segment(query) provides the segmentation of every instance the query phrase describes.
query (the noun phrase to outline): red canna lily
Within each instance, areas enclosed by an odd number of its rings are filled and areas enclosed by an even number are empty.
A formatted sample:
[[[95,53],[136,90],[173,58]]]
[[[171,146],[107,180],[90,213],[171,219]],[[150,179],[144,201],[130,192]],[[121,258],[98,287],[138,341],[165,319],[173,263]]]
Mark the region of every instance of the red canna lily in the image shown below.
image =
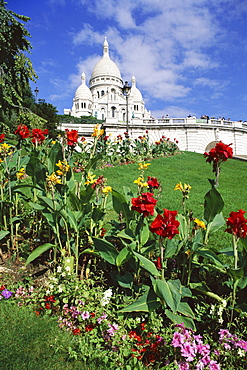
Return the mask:
[[[147,183],[150,188],[158,189],[160,187],[160,183],[158,181],[156,177],[152,177],[148,176],[148,180]]]
[[[228,227],[225,231],[238,237],[239,238],[245,238],[247,234],[247,227],[246,222],[247,224],[247,219],[244,218],[244,214],[247,213],[241,209],[239,211],[235,212],[231,212],[228,218],[227,217],[227,222],[226,222]]]
[[[233,144],[226,145],[221,140],[220,142],[216,144],[214,148],[212,148],[209,152],[205,152],[204,155],[204,156],[206,159],[207,157],[206,162],[211,163],[213,162],[213,172],[216,172],[217,170],[217,166],[228,159],[232,158],[233,154],[233,150],[230,146]]]
[[[14,134],[18,135],[21,140],[29,137],[30,133],[30,132],[27,126],[22,124],[20,125],[19,125],[14,133]]]
[[[79,138],[78,134],[78,130],[69,130],[67,129],[65,130],[67,134],[67,145],[73,147],[74,147],[78,141]]]
[[[180,224],[175,218],[178,212],[176,211],[171,211],[167,209],[164,209],[164,211],[163,215],[159,214],[156,216],[155,220],[151,223],[150,227],[150,231],[159,235],[163,237],[167,237],[168,239],[172,239],[175,235],[179,233],[178,228]]]
[[[135,210],[140,213],[143,214],[144,217],[146,217],[150,215],[154,215],[154,208],[157,202],[157,200],[153,198],[153,194],[148,192],[146,193],[142,193],[139,197],[135,198],[132,198],[132,210]]]
[[[0,143],[2,143],[3,142],[5,138],[5,134],[1,134],[0,137]]]

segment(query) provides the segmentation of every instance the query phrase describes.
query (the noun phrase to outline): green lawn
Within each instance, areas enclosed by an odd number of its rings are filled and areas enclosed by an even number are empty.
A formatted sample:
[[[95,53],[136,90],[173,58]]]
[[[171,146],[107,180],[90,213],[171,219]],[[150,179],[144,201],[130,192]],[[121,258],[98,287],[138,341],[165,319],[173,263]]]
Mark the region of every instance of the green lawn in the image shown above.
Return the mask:
[[[181,204],[182,194],[178,191],[174,191],[174,187],[178,182],[189,183],[192,187],[187,205],[188,209],[193,211],[193,216],[201,219],[203,215],[204,196],[210,188],[208,178],[214,179],[212,167],[201,154],[189,152],[182,152],[184,153],[169,157],[154,159],[149,162],[151,164],[145,172],[146,177],[151,176],[157,177],[162,185],[162,195],[157,204],[160,209],[164,208],[181,211]],[[230,212],[242,209],[247,211],[246,182],[246,178],[247,162],[243,162],[232,159],[222,164],[218,189],[225,203],[223,211],[224,217],[228,217]],[[138,164],[131,164],[127,165],[122,165],[114,167],[107,167],[96,173],[101,174],[108,179],[106,183],[122,193],[123,186],[129,186],[135,193],[137,189],[137,185],[132,182],[139,177],[140,172],[138,169]],[[231,238],[223,229],[209,240],[212,246],[222,248],[231,243]]]

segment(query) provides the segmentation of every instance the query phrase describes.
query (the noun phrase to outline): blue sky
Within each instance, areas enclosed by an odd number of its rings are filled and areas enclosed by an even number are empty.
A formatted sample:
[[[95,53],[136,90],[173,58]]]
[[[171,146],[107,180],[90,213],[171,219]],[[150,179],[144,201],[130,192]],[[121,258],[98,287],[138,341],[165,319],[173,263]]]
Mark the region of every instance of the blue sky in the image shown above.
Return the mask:
[[[132,73],[136,78],[137,86],[142,93],[147,109],[151,110],[153,117],[158,118],[167,114],[171,117],[183,117],[189,114],[199,117],[205,114],[210,116],[230,118],[234,120],[247,120],[247,0],[67,0],[7,0],[8,8],[32,19],[25,25],[31,35],[32,53],[30,57],[38,77],[37,84],[39,91],[38,97],[56,106],[60,114],[63,114],[63,108],[72,108],[72,100],[76,89],[80,84],[81,73],[85,71],[88,83],[93,67],[102,55],[102,46],[106,35],[110,48],[110,55],[121,71],[123,80],[131,81]]]

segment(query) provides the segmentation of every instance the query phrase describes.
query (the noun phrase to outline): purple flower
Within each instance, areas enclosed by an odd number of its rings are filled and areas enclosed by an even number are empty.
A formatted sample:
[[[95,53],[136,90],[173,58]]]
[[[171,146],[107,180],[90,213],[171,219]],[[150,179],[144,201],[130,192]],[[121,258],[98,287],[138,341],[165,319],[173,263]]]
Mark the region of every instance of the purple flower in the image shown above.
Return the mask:
[[[211,360],[209,364],[209,369],[212,370],[220,370],[220,365],[215,361]]]
[[[83,311],[85,312],[82,312],[81,316],[83,320],[85,320],[89,318],[90,316],[89,312],[87,311]]]
[[[108,324],[109,328],[107,331],[107,332],[110,336],[114,336],[116,330],[117,332],[118,328],[118,325],[116,324]]]
[[[2,296],[6,299],[9,299],[13,294],[14,293],[6,289],[5,288],[2,292]]]
[[[97,320],[99,324],[104,320],[107,318],[107,314],[104,313],[104,314],[97,319]]]

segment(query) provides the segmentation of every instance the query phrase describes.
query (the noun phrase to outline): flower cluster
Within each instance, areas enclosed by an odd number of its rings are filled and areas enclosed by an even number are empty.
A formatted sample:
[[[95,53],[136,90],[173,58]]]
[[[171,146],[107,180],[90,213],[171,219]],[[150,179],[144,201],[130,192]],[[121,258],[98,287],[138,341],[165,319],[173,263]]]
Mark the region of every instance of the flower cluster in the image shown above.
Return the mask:
[[[221,329],[219,332],[219,341],[223,348],[229,352],[230,351],[234,351],[232,350],[237,349],[240,356],[241,357],[246,357],[247,355],[247,341],[240,339],[235,335],[230,333],[227,329]]]
[[[56,166],[60,169],[56,171],[57,175],[62,176],[66,175],[66,174],[69,170],[70,169],[70,165],[68,164],[67,160],[61,161],[60,159],[57,164],[56,162]]]
[[[49,133],[49,131],[47,129],[43,130],[36,128],[38,129],[33,129],[31,134],[32,140],[32,141],[35,145],[39,145],[43,143],[46,137]]]
[[[227,222],[226,222],[228,227],[225,231],[236,236],[238,238],[245,238],[247,234],[247,219],[245,219],[244,215],[246,212],[241,209],[236,212],[232,212],[230,213],[230,217],[227,218]]]
[[[73,148],[74,147],[75,147],[78,141],[79,136],[78,135],[78,130],[70,130],[66,129],[65,131],[66,131],[67,144],[68,146]]]
[[[10,299],[8,298],[12,297],[13,293],[14,292],[10,291],[6,288],[5,289],[5,285],[4,287],[3,285],[4,289],[0,289],[1,290],[1,294],[0,299],[4,298],[6,299]]]
[[[184,324],[179,324],[175,326],[179,329],[174,333],[171,345],[175,348],[180,349],[177,351],[178,365],[178,370],[186,370],[193,369],[200,370],[206,368],[206,367],[210,370],[220,370],[220,365],[216,361],[211,358],[210,345],[208,344],[204,344],[201,335],[194,335],[193,331],[184,327]]]
[[[135,198],[132,198],[132,210],[134,210],[138,212],[139,213],[143,214],[144,217],[146,217],[150,215],[154,215],[154,208],[157,202],[157,200],[153,198],[153,194],[149,192],[145,192],[147,193],[142,193],[139,197]]]
[[[94,130],[91,136],[97,138],[98,138],[104,134],[104,129],[100,129],[100,125],[98,124],[94,126]]]
[[[143,362],[147,366],[153,365],[161,361],[162,356],[164,352],[164,347],[165,343],[163,338],[156,334],[156,335],[149,331],[145,330],[145,324],[144,322],[140,324],[140,330],[131,330],[128,334],[129,338],[133,340],[134,347],[132,349],[132,356]]]
[[[206,162],[211,163],[213,163],[213,172],[217,173],[217,168],[220,164],[221,163],[228,160],[228,159],[232,158],[233,154],[233,150],[230,146],[233,144],[226,145],[221,140],[220,142],[216,144],[216,146],[209,151],[204,153],[204,156],[206,159],[207,157]]]
[[[175,218],[178,212],[176,211],[171,211],[167,209],[164,209],[163,215],[159,214],[156,216],[155,220],[151,223],[150,228],[151,232],[161,236],[164,238],[167,237],[168,239],[172,239],[176,234],[180,234],[178,228],[180,224]]]
[[[30,133],[30,132],[27,126],[22,124],[20,125],[19,125],[14,133],[14,134],[18,135],[20,141],[21,140],[22,140],[29,137]]]

